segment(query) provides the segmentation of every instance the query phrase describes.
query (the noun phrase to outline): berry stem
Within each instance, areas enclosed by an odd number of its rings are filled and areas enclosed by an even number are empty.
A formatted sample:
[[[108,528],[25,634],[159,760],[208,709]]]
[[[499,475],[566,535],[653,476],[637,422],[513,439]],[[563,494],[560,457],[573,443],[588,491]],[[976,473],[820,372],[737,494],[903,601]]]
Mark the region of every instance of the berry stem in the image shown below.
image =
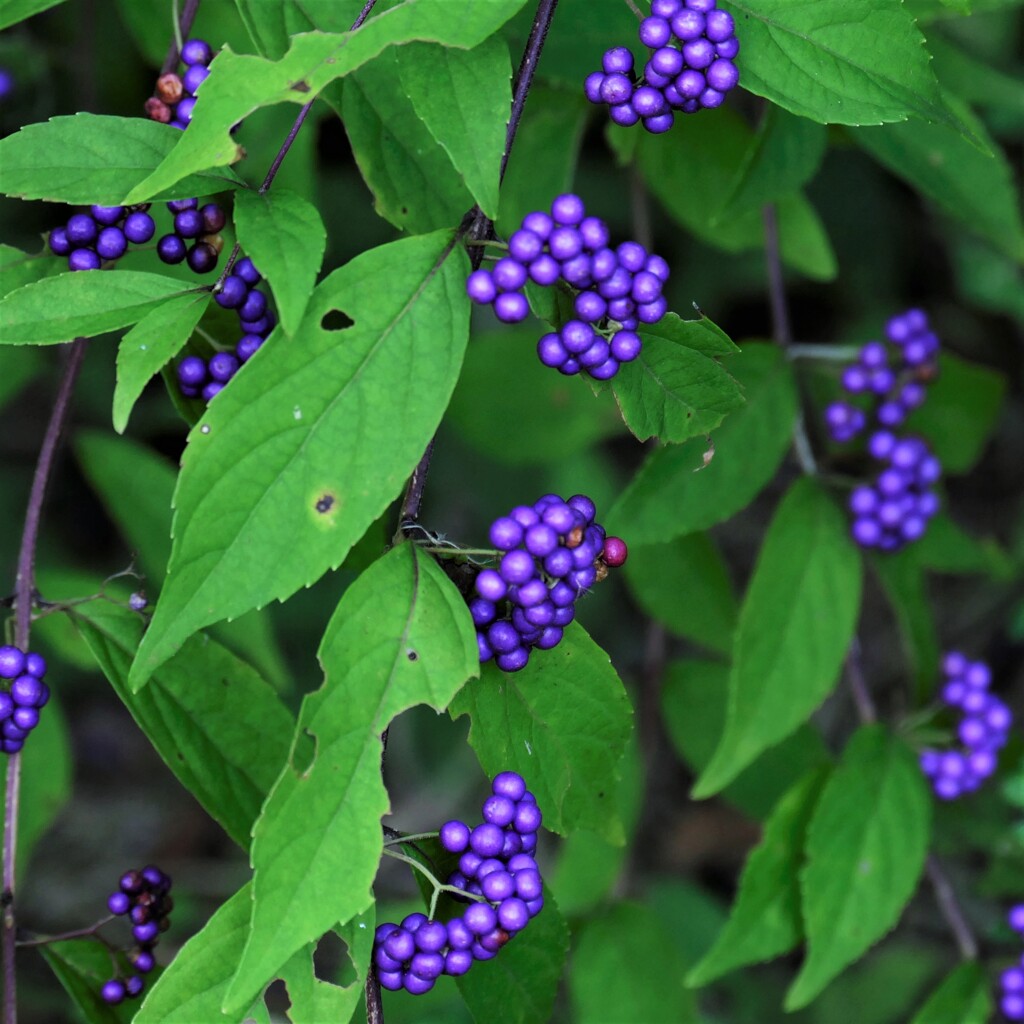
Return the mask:
[[[439,834],[437,831],[394,836],[386,839],[384,845],[387,846],[393,846],[425,839],[430,839],[437,838]]]
[[[110,948],[115,948],[104,937],[98,934],[99,929],[115,919],[115,915],[110,914],[90,926],[83,928],[53,935],[41,936],[36,936],[30,939],[17,940],[17,946],[21,948],[36,947],[58,942],[79,938],[93,938],[102,942]]]
[[[430,869],[416,859],[400,853],[385,846],[383,851],[385,855],[408,864],[424,875],[433,888],[429,917],[433,920],[438,897],[441,892],[448,892],[475,902],[485,902],[484,897],[475,895],[458,887],[439,882]]]
[[[365,990],[366,1014],[367,1024],[384,1024],[383,1010],[380,985],[376,975],[376,969],[371,961],[368,968]]]
[[[199,7],[200,0],[187,0],[180,17],[176,20],[173,37],[166,56],[160,71],[160,75],[167,74],[175,70],[178,64],[182,42],[188,37],[197,12]]]
[[[636,15],[638,19],[643,20],[645,16],[643,13],[633,0],[624,0],[628,8]]]
[[[34,590],[34,567],[43,504],[53,467],[56,450],[67,420],[72,393],[84,358],[87,340],[78,337],[71,345],[63,370],[53,408],[43,439],[33,477],[18,556],[15,590],[15,645],[24,651],[28,651]],[[2,931],[0,935],[0,952],[3,962],[3,1024],[17,1024],[15,959],[16,943],[15,882],[17,829],[19,805],[21,752],[7,756],[3,849],[3,890],[0,902],[3,908]]]
[[[824,361],[837,361],[846,363],[857,359],[861,346],[799,343],[791,343],[786,350],[787,357],[793,360],[801,358],[814,359]]]

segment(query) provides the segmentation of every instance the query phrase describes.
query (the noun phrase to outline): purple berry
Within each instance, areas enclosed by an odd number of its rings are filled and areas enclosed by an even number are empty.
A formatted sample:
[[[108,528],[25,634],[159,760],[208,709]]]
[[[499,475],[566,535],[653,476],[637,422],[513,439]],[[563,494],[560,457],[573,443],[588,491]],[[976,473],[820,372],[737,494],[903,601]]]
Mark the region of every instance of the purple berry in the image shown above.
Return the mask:
[[[157,253],[160,260],[168,264],[180,264],[185,258],[187,249],[184,241],[175,234],[169,234],[162,237],[157,244]]]
[[[149,241],[155,233],[155,222],[149,214],[143,211],[132,211],[125,219],[123,227],[124,234],[128,241],[134,244],[142,244]],[[158,247],[158,253],[165,262],[180,262],[180,258],[175,260],[168,260],[160,253]],[[185,251],[182,247],[182,257]]]
[[[126,252],[128,243],[124,232],[119,227],[103,227],[98,236],[96,246],[97,253],[103,260],[116,260]]]
[[[12,645],[2,645],[0,649],[0,678],[14,678],[25,672],[26,662],[25,654],[18,648]]]
[[[200,274],[209,272],[213,270],[218,260],[218,252],[213,246],[205,242],[199,241],[189,248],[186,255],[186,259],[189,266],[194,272]]]
[[[98,254],[94,250],[86,248],[83,248],[72,251],[68,258],[68,266],[71,271],[79,271],[96,270],[100,268],[101,264],[101,260]]]

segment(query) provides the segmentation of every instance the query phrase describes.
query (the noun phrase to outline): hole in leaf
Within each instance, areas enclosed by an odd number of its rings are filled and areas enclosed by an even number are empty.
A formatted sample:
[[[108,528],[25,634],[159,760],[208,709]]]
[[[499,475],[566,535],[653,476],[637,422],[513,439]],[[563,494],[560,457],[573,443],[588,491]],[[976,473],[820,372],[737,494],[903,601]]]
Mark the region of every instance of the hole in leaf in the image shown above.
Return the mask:
[[[410,662],[414,662],[417,661],[419,656],[417,651],[413,649],[407,649],[407,657]]]
[[[347,944],[335,931],[329,931],[320,938],[313,955],[313,971],[316,979],[347,987],[357,979],[356,971],[349,954]]]
[[[327,331],[339,331],[347,329],[354,325],[354,321],[349,317],[343,311],[334,309],[327,312],[321,319],[321,328]]]
[[[324,493],[316,502],[314,507],[317,512],[321,514],[329,513],[335,502],[335,496],[329,493]]]

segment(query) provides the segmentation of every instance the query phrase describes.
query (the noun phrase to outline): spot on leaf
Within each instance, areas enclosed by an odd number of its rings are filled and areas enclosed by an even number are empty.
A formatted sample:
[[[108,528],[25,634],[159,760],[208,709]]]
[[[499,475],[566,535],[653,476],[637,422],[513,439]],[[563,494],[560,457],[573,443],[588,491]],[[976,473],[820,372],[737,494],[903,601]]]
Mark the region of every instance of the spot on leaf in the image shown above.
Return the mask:
[[[333,309],[329,311],[322,317],[320,327],[326,331],[341,331],[349,328],[354,325],[354,321],[346,314],[340,310]]]

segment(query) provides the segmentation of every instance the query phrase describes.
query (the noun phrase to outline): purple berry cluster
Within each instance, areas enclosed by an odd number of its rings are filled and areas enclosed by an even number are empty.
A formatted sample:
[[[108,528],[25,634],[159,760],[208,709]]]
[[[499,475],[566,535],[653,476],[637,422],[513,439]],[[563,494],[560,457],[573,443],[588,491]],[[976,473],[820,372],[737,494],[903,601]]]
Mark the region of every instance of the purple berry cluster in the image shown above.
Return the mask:
[[[145,112],[150,119],[184,130],[190,123],[198,89],[209,74],[208,66],[213,58],[213,51],[208,43],[200,39],[189,39],[183,44],[180,55],[184,70],[180,76],[175,73],[164,74],[158,79],[154,95],[145,102]]]
[[[584,371],[596,380],[608,380],[617,374],[620,364],[637,358],[643,345],[636,330],[640,323],[655,323],[664,316],[668,304],[661,293],[670,273],[666,261],[635,242],[626,242],[610,249],[608,227],[599,217],[587,216],[582,199],[572,193],[556,196],[549,214],[538,210],[527,215],[508,241],[508,255],[497,260],[493,268],[475,270],[467,280],[467,294],[477,303],[492,304],[497,318],[510,324],[524,320],[530,309],[523,289],[529,279],[545,287],[564,280],[574,291],[574,316],[557,331],[544,335],[537,345],[541,362],[569,376]]]
[[[447,883],[476,898],[461,916],[444,923],[417,912],[406,917],[400,924],[385,923],[376,928],[373,961],[381,987],[391,990],[403,989],[415,995],[429,991],[442,974],[454,976],[465,974],[476,960],[489,960],[544,907],[543,884],[534,855],[542,814],[521,776],[508,770],[494,777],[491,794],[482,805],[483,822],[472,828],[457,819],[446,822],[439,832],[440,843],[448,853],[459,855],[458,868],[450,874]]]
[[[74,213],[64,225],[53,229],[48,236],[49,249],[56,255],[67,257],[69,270],[76,271],[99,269],[104,262],[112,263],[125,254],[130,244],[142,244],[150,240],[155,232],[155,223],[147,211],[150,207],[146,204],[134,207],[92,205],[87,212]]]
[[[941,464],[922,438],[898,435],[893,431],[902,425],[910,411],[924,403],[928,383],[937,375],[939,340],[929,328],[925,313],[917,308],[891,318],[886,325],[886,342],[870,341],[861,348],[857,361],[843,370],[842,387],[851,396],[867,395],[871,401],[868,411],[844,399],[831,403],[825,410],[825,424],[833,441],[846,444],[869,428],[866,448],[878,469],[871,483],[854,488],[848,501],[853,518],[851,532],[859,546],[892,552],[921,537],[939,507],[939,498],[933,487],[941,477]]]
[[[963,654],[955,651],[944,654],[942,669],[946,679],[941,692],[942,703],[963,713],[956,729],[962,749],[942,751],[926,748],[920,755],[920,767],[931,782],[935,794],[942,799],[951,800],[973,791],[996,770],[998,751],[1006,744],[1012,720],[1012,713],[1005,703],[989,692],[991,671],[983,661],[972,662]]]
[[[150,865],[140,870],[127,871],[120,879],[118,890],[111,894],[107,902],[110,913],[119,916],[126,915],[132,924],[133,945],[127,955],[136,972],[125,978],[116,977],[105,982],[101,990],[101,996],[106,1003],[114,1005],[121,1003],[124,999],[137,997],[144,988],[143,975],[153,970],[155,963],[152,951],[159,941],[159,934],[169,927],[173,900],[170,894],[171,878],[155,866]]]
[[[207,203],[200,208],[196,197],[167,202],[167,209],[173,214],[172,231],[162,236],[157,243],[157,254],[161,261],[169,265],[175,265],[185,261],[191,270],[199,275],[211,272],[216,266],[224,242],[219,233],[226,224],[226,213],[217,203]]]
[[[1006,1019],[1012,1021],[1024,1021],[1024,953],[1022,953],[1017,964],[1002,971],[1000,978],[1000,1010]],[[1010,927],[1024,938],[1024,903],[1013,906],[1009,911],[1008,920]]]
[[[256,287],[263,278],[247,256],[237,261],[213,299],[224,308],[235,309],[238,315],[242,334],[233,351],[218,352],[208,359],[195,355],[188,355],[179,362],[177,372],[180,392],[187,398],[200,397],[208,403],[230,381],[240,368],[261,346],[275,325],[276,319],[272,311],[268,309],[266,294]]]
[[[41,710],[49,700],[50,691],[44,680],[47,667],[44,657],[34,652],[24,652],[12,645],[0,646],[0,751],[8,755],[19,752],[23,748],[26,738],[38,723]]]
[[[476,628],[481,663],[493,658],[498,668],[510,673],[525,668],[533,648],[548,650],[560,643],[564,627],[573,620],[575,601],[607,574],[607,568],[621,565],[627,558],[626,544],[619,538],[606,537],[604,528],[594,520],[596,509],[592,499],[578,494],[564,501],[557,495],[548,493],[531,506],[518,506],[492,523],[488,537],[501,556],[497,568],[483,568],[475,578],[476,596],[468,604]]]
[[[656,134],[668,131],[673,125],[676,110],[689,114],[721,105],[727,93],[738,84],[739,73],[733,61],[740,50],[733,19],[727,11],[717,9],[716,0],[652,0],[650,16],[640,22],[639,39],[651,51],[639,80],[635,76],[633,54],[627,47],[616,47],[604,52],[601,71],[592,73],[585,79],[585,94],[592,103],[608,105],[612,121],[628,128],[640,120],[647,131]]]

